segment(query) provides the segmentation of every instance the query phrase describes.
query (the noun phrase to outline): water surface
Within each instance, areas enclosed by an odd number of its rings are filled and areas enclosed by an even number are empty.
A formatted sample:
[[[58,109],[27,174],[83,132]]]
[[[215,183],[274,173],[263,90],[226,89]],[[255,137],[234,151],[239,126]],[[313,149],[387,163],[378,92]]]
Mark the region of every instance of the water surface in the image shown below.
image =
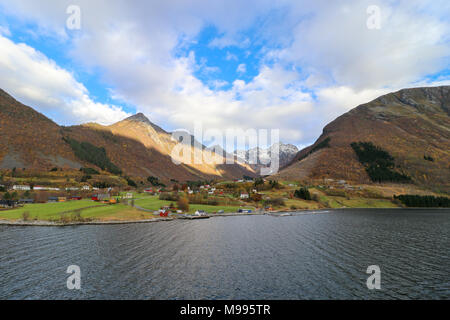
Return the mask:
[[[234,217],[223,217],[194,221],[185,220],[144,224],[64,227],[20,227],[0,226],[0,299],[406,299],[450,299],[450,210],[356,210],[333,210],[319,214],[301,214],[289,217],[256,216]],[[73,291],[66,289],[66,270],[69,265],[78,265],[81,269],[81,290]],[[367,277],[366,270],[369,265],[379,265],[381,269],[381,290],[368,290],[366,284]]]

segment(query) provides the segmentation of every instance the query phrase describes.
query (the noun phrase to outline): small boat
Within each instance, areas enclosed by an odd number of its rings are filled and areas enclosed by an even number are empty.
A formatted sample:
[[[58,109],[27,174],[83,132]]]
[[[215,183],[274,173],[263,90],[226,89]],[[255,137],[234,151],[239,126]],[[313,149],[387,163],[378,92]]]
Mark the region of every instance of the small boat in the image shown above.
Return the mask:
[[[289,213],[284,213],[279,215],[281,216],[279,217],[289,216],[293,215]]]

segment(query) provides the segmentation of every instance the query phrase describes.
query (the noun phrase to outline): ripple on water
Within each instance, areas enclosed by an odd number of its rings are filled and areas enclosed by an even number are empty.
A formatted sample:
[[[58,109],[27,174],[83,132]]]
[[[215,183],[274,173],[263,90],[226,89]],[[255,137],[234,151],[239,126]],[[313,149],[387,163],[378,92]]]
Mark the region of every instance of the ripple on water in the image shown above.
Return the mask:
[[[225,217],[196,221],[174,221],[161,223],[70,227],[64,228],[42,227],[0,227],[0,299],[265,299],[437,299],[450,298],[450,249],[450,210],[329,210],[314,214],[302,212],[286,217],[257,216]],[[66,289],[67,267],[73,264],[80,265],[82,272],[82,291],[70,291]],[[374,264],[379,265],[382,271],[382,290],[372,292],[366,288],[367,267]]]

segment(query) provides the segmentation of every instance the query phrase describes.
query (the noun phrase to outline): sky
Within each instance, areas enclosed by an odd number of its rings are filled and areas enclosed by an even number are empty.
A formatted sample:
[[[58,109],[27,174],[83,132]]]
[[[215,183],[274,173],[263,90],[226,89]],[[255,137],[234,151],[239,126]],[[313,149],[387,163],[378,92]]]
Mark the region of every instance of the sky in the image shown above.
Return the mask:
[[[324,126],[335,118],[360,104],[368,102],[383,94],[409,87],[449,85],[450,78],[450,0],[347,1],[255,0],[132,1],[118,0],[14,0],[0,0],[0,87],[21,102],[34,108],[63,126],[96,121],[106,126],[141,111],[152,121],[168,131],[179,129],[193,130],[195,123],[201,123],[204,129],[280,129],[280,141],[303,147],[313,143],[320,135]],[[73,6],[79,9],[79,18],[73,10]]]

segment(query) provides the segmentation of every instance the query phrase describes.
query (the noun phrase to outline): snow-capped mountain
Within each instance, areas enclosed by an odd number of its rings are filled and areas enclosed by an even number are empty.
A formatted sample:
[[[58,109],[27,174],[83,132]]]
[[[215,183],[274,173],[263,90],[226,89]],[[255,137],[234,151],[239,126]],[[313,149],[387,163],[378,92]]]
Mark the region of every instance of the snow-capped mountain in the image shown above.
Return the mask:
[[[278,143],[273,145],[269,148],[253,148],[246,151],[244,150],[236,150],[234,153],[238,158],[245,159],[245,162],[249,164],[254,170],[258,172],[261,167],[266,167],[270,166],[272,153],[275,157],[278,149],[279,164],[280,168],[285,166],[291,162],[297,154],[299,150],[295,145],[289,144]]]

